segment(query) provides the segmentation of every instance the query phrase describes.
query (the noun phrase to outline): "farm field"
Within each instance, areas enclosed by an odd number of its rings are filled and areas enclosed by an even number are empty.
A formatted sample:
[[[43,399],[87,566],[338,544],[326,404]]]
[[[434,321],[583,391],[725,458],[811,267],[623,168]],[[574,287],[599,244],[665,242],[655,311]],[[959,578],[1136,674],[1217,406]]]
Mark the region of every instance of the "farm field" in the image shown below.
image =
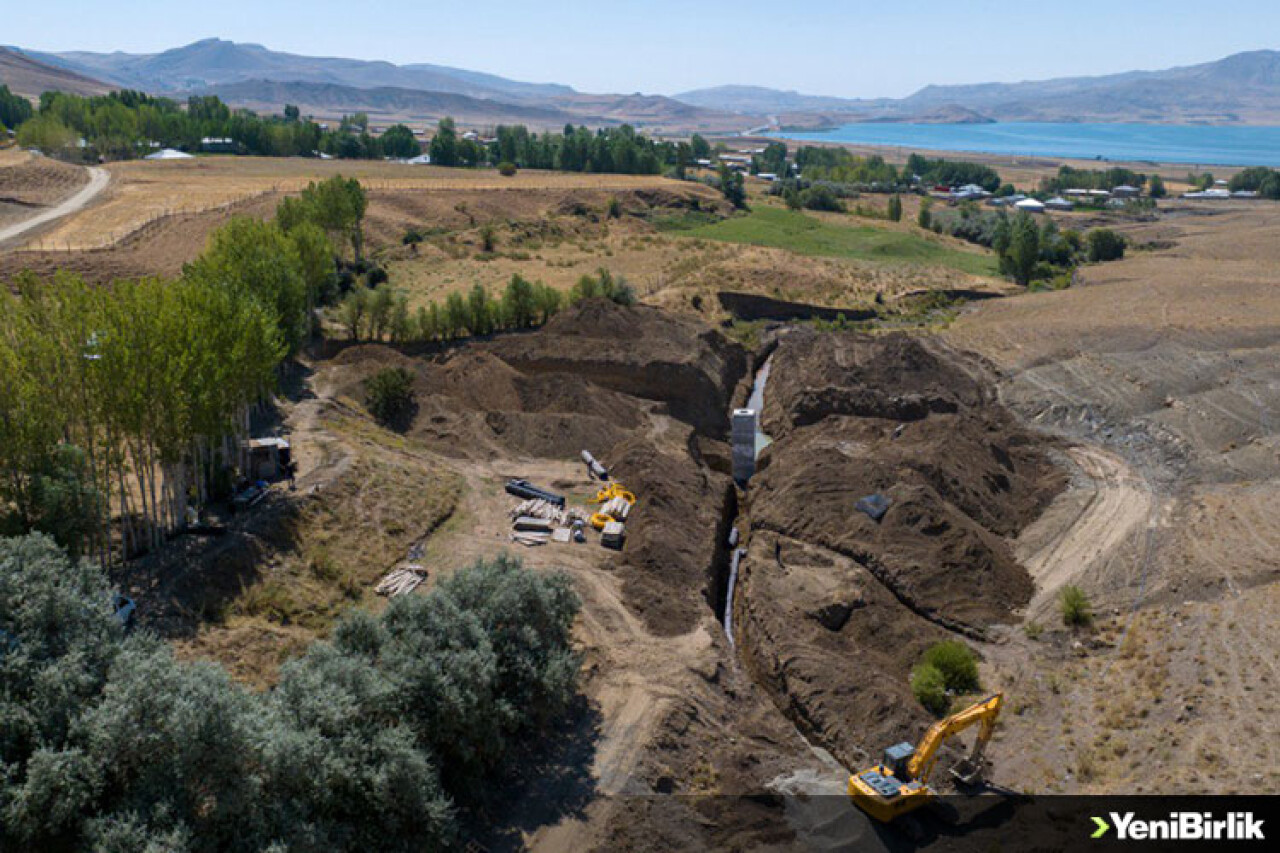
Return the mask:
[[[303,159],[207,156],[175,161],[131,161],[108,164],[112,182],[104,198],[89,212],[65,220],[27,248],[80,251],[109,247],[133,235],[140,229],[163,218],[225,210],[260,199],[298,192],[311,182],[338,174],[359,179],[371,191],[392,191],[400,193],[550,189],[583,189],[626,190],[660,184],[662,179],[643,176],[542,173],[526,171],[506,179],[493,170],[446,169],[375,161],[330,161]]]
[[[905,263],[947,267],[976,276],[994,276],[997,266],[989,253],[974,250],[957,241],[926,234],[903,223],[851,226],[835,216],[819,216],[771,207],[758,206],[747,215],[689,229],[687,235],[697,238],[782,248],[800,255],[841,258],[874,262]]]

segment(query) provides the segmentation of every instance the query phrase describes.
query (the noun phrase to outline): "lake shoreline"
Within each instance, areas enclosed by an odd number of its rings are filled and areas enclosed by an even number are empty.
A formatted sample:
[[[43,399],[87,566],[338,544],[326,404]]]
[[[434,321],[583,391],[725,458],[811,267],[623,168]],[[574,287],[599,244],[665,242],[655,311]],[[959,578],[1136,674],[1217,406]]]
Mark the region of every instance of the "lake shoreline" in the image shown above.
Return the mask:
[[[1135,164],[1147,167],[1174,167],[1183,169],[1236,168],[1259,165],[1280,166],[1280,126],[1250,126],[1006,123],[946,125],[860,122],[825,131],[774,131],[763,136],[796,144],[833,145],[872,152],[903,161],[908,153],[934,153],[944,156],[1018,158],[1110,166]],[[1196,145],[1203,142],[1210,154],[1196,155]],[[1143,156],[1139,151],[1145,144],[1151,155]],[[1237,151],[1226,150],[1235,144]],[[1144,143],[1143,138],[1157,140]]]

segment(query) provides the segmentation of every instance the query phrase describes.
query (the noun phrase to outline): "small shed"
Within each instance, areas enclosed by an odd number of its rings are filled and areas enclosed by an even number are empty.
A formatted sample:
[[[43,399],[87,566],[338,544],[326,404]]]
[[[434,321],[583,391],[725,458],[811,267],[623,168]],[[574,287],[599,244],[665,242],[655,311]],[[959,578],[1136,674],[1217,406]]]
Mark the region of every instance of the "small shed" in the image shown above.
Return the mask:
[[[250,481],[272,480],[287,474],[291,466],[291,446],[287,439],[276,437],[247,440],[241,443],[241,470]]]
[[[1038,200],[1033,198],[1027,198],[1017,202],[1014,206],[1018,211],[1025,211],[1029,213],[1044,213],[1046,209],[1046,205]]]
[[[1116,198],[1138,198],[1141,194],[1141,189],[1130,185],[1120,185],[1112,189],[1112,195]]]
[[[1068,212],[1074,210],[1074,203],[1066,199],[1059,196],[1050,199],[1044,202],[1044,207],[1049,210]]]

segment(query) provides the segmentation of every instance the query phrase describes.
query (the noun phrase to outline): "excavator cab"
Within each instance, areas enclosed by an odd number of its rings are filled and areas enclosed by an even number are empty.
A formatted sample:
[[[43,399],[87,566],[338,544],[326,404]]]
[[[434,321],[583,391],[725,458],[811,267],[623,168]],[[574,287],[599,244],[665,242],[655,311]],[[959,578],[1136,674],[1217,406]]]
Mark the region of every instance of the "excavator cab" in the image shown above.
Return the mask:
[[[995,722],[1003,703],[1003,693],[996,693],[983,701],[934,723],[916,748],[905,742],[886,748],[880,764],[851,776],[848,783],[848,794],[857,806],[877,820],[887,823],[920,807],[936,798],[936,792],[927,783],[937,762],[938,751],[945,741],[975,724],[982,724],[972,751],[952,772],[961,781],[971,784],[981,778],[983,751],[993,732]]]

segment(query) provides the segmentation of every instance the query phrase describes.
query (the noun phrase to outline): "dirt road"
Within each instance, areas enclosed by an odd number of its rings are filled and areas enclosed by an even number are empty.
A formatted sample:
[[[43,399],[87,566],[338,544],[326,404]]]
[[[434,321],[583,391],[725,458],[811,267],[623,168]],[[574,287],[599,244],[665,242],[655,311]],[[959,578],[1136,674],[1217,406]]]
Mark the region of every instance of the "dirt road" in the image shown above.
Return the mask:
[[[90,178],[88,183],[75,194],[56,205],[30,218],[4,228],[0,230],[0,248],[34,229],[82,209],[105,189],[111,177],[107,170],[97,167],[89,167],[88,171]]]
[[[1027,619],[1041,621],[1049,618],[1059,592],[1064,586],[1088,579],[1096,586],[1104,585],[1106,568],[1117,550],[1150,518],[1155,501],[1150,488],[1141,476],[1116,455],[1097,446],[1082,445],[1070,448],[1067,454],[1079,470],[1079,485],[1067,492],[1020,538],[1018,556],[1036,582],[1037,592],[1027,608]]]

